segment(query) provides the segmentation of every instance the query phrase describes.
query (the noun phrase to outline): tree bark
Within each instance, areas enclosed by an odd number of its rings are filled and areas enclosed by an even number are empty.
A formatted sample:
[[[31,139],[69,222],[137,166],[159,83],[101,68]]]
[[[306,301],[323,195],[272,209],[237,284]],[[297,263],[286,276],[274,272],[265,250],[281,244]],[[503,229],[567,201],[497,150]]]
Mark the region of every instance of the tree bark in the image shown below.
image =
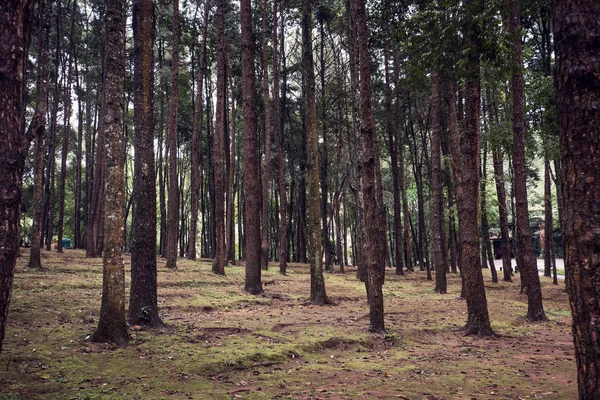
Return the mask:
[[[282,57],[285,50],[284,35],[284,23],[285,15],[283,5],[283,0],[280,1],[280,29],[281,39],[278,41],[278,23],[276,2],[274,2],[273,13],[273,104],[274,136],[276,141],[277,151],[278,178],[280,202],[279,231],[279,273],[286,276],[287,270],[288,247],[287,222],[287,198],[285,174],[286,168],[286,164],[284,151],[285,143],[283,128],[283,121],[281,109],[280,90],[279,82],[280,80],[280,53]],[[281,45],[279,53],[278,51],[278,42]]]
[[[130,325],[147,325],[153,327],[164,327],[158,312],[157,297],[156,229],[156,179],[154,153],[154,57],[153,47],[155,39],[154,30],[155,18],[153,0],[136,0],[133,4],[134,58],[134,150],[133,205],[131,244],[131,283],[128,319]]]
[[[307,155],[308,196],[307,200],[308,212],[308,261],[310,265],[311,280],[310,301],[320,306],[331,302],[326,294],[323,272],[321,218],[319,184],[319,162],[315,90],[315,78],[312,48],[312,15],[313,11],[312,0],[303,0],[302,33],[302,53],[303,75],[305,83],[305,99]]]
[[[213,198],[215,215],[215,230],[216,240],[215,257],[212,266],[212,272],[219,275],[225,275],[225,244],[224,219],[225,215],[224,210],[224,185],[225,177],[223,165],[224,150],[224,140],[226,128],[226,109],[227,87],[225,47],[224,15],[225,11],[225,0],[217,0],[217,93],[216,116],[216,128],[214,134],[212,150],[215,194]]]
[[[377,333],[385,333],[383,296],[382,288],[385,263],[381,233],[381,224],[385,224],[381,217],[381,213],[377,210],[384,205],[378,202],[377,189],[377,169],[379,164],[377,138],[371,101],[371,85],[370,62],[368,50],[368,39],[366,5],[364,0],[351,0],[356,26],[358,49],[360,100],[360,116],[361,174],[363,198],[365,207],[364,212],[366,238],[366,250],[367,292],[370,309],[370,324],[369,331]]]
[[[66,81],[64,85],[64,95],[63,106],[64,110],[62,131],[63,131],[62,139],[61,160],[61,169],[59,185],[59,214],[57,240],[57,252],[62,253],[63,249],[62,240],[63,242],[64,226],[65,202],[65,195],[67,172],[67,160],[69,148],[69,139],[71,128],[70,119],[72,103],[71,98],[72,72],[73,58],[75,50],[74,34],[75,30],[75,12],[71,14],[70,41],[70,46],[67,65],[66,66],[67,72]],[[76,10],[76,0],[73,0],[73,10]]]
[[[264,153],[262,177],[261,227],[261,269],[268,270],[269,250],[268,220],[269,214],[269,193],[270,171],[271,135],[271,123],[269,77],[268,42],[267,19],[267,0],[262,0],[262,50],[263,72],[263,87],[264,109]]]
[[[44,145],[44,138],[46,131],[46,121],[48,90],[48,54],[47,50],[49,30],[48,20],[50,7],[46,7],[46,0],[41,0],[38,5],[37,60],[36,108],[32,123],[35,136],[34,159],[34,187],[33,210],[33,218],[31,236],[31,244],[28,268],[41,269],[42,222],[43,214],[43,179],[45,158]]]
[[[124,154],[123,150],[124,132],[124,99],[126,3],[122,0],[106,0],[104,21],[105,31],[104,47],[105,51],[105,106],[103,110],[104,130],[106,141],[106,169],[104,185],[105,189],[104,204],[105,210],[103,262],[103,285],[100,315],[97,329],[88,339],[94,342],[112,342],[120,346],[126,345],[129,340],[126,323],[125,302],[125,282],[123,248],[124,243],[123,226],[125,184],[124,179]]]
[[[396,104],[395,110],[392,110],[392,99],[391,78],[389,69],[390,49],[390,43],[389,38],[390,32],[389,21],[389,1],[385,2],[384,24],[386,32],[384,38],[384,56],[385,78],[385,99],[386,125],[388,136],[388,144],[390,155],[391,168],[392,176],[394,236],[394,256],[397,275],[404,275],[404,260],[402,242],[402,228],[400,181],[398,163],[398,131],[400,128],[400,104]],[[399,92],[399,65],[395,62],[394,69],[394,79],[396,87],[396,91]],[[400,102],[399,93],[396,97],[396,103]]]
[[[431,226],[431,241],[433,261],[436,277],[435,292],[441,294],[447,294],[446,267],[443,255],[442,247],[445,245],[442,240],[443,220],[443,195],[441,177],[441,116],[440,93],[440,79],[438,71],[433,70],[431,76],[431,105],[432,121],[431,146],[431,181],[432,203],[430,220]]]
[[[519,5],[518,0],[507,0],[509,4],[510,20],[509,26],[511,34],[514,35],[513,57],[512,62],[514,70],[511,81],[513,125],[513,159],[515,194],[517,217],[517,240],[518,251],[522,261],[520,267],[523,286],[526,290],[528,299],[528,305],[527,318],[531,321],[547,321],[543,308],[541,288],[533,245],[533,239],[529,224],[529,217],[526,181],[527,177],[526,170],[524,124],[523,81],[520,26]]]
[[[462,154],[461,185],[457,193],[462,196],[459,213],[461,235],[462,259],[462,267],[468,312],[468,317],[465,329],[465,335],[475,334],[482,336],[494,335],[490,322],[480,260],[478,216],[479,202],[480,154],[480,72],[479,28],[472,24],[468,28],[467,40],[469,48],[467,54],[466,64],[467,68],[467,77],[465,81],[466,91],[466,112],[463,139],[460,144]],[[474,19],[481,11],[481,5],[474,0],[466,0],[465,5],[468,16]]]
[[[198,74],[196,82],[196,94],[193,125],[191,151],[191,217],[187,255],[188,260],[196,260],[197,252],[198,216],[198,210],[201,180],[201,167],[200,158],[201,134],[203,103],[203,81],[206,68],[206,49],[208,26],[208,21],[210,6],[210,1],[204,1],[204,17],[201,49]]]
[[[178,159],[178,122],[179,90],[179,52],[180,30],[179,0],[173,0],[172,33],[172,50],[171,68],[172,74],[171,95],[169,109],[169,121],[167,142],[168,154],[168,174],[167,227],[166,267],[170,269],[176,269],[177,265],[178,214],[179,210],[178,179],[177,167]]]
[[[0,17],[3,22],[0,25],[0,77],[0,138],[0,185],[2,192],[0,199],[0,245],[3,251],[0,255],[0,354],[1,352],[10,301],[15,265],[19,247],[22,178],[25,159],[24,126],[24,86],[29,40],[33,14],[33,2],[26,0],[20,1],[0,2]]]
[[[564,198],[564,228],[568,289],[573,321],[573,332],[578,374],[579,400],[600,398],[600,335],[600,305],[598,301],[598,276],[600,269],[600,245],[599,241],[600,223],[600,102],[600,73],[598,69],[600,50],[600,4],[594,0],[578,0],[574,1],[556,0],[554,12],[554,29],[556,60],[555,87],[561,150],[562,187]]]
[[[260,162],[258,156],[257,102],[254,60],[254,46],[252,28],[252,13],[250,0],[240,0],[241,39],[242,57],[242,82],[244,127],[243,132],[243,144],[245,215],[245,234],[246,240],[245,257],[246,261],[245,278],[245,291],[255,295],[263,292],[261,277],[261,247],[260,224]]]

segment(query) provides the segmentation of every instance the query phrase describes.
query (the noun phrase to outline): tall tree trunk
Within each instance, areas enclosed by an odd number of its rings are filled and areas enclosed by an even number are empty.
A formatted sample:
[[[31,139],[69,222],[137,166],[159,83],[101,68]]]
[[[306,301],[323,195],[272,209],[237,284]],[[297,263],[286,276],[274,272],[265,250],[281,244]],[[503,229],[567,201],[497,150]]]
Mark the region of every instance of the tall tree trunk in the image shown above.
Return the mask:
[[[307,156],[308,196],[307,202],[308,210],[308,261],[310,265],[311,281],[310,299],[312,303],[319,305],[331,303],[326,294],[323,272],[322,247],[319,183],[319,164],[318,141],[316,118],[315,80],[312,46],[312,0],[303,0],[302,35],[302,53],[303,75],[305,83],[305,97]]]
[[[461,291],[460,298],[463,299],[466,297],[463,267],[462,235],[463,236],[461,224],[464,218],[462,214],[464,212],[463,205],[462,168],[461,142],[460,138],[459,129],[458,117],[462,112],[457,113],[456,109],[455,86],[449,82],[446,89],[446,103],[448,108],[449,138],[449,144],[451,156],[451,166],[455,188],[456,201],[458,218],[458,234],[457,236],[458,252],[457,256],[461,279]],[[462,100],[459,100],[458,105],[462,110]]]
[[[600,118],[600,77],[598,57],[600,53],[600,4],[594,0],[556,0],[554,12],[554,30],[556,57],[555,87],[561,150],[562,185],[564,200],[564,229],[566,258],[567,284],[573,320],[573,332],[578,374],[579,400],[600,398],[600,323],[600,305],[598,301],[598,276],[600,269],[600,249],[598,233],[600,229]]]
[[[83,102],[85,98],[81,86],[81,81],[79,75],[78,61],[77,54],[77,49],[75,49],[74,56],[75,79],[76,85],[78,108],[78,129],[77,138],[75,184],[75,204],[74,227],[74,248],[78,249],[82,248],[83,240],[81,230],[82,217],[81,212],[82,204],[82,186],[83,164],[83,137],[84,115]]]
[[[188,260],[196,260],[197,246],[196,242],[198,231],[198,210],[201,180],[201,165],[200,161],[201,134],[203,103],[203,81],[206,68],[206,49],[208,26],[208,21],[210,6],[210,1],[206,0],[204,3],[204,13],[201,49],[198,74],[196,82],[196,94],[192,137],[191,152],[191,219],[189,233],[189,239],[187,253]]]
[[[385,28],[384,43],[385,92],[386,125],[388,136],[388,144],[390,155],[391,168],[392,176],[394,236],[394,256],[397,275],[404,275],[404,262],[402,242],[402,229],[400,182],[398,163],[398,131],[400,128],[400,104],[396,104],[395,110],[392,110],[392,95],[390,69],[389,63],[390,57],[390,44],[389,37],[390,33],[389,20],[389,1],[385,2],[384,24]],[[396,87],[396,91],[399,92],[399,88],[398,82],[399,78],[399,65],[395,62],[394,69],[394,80]],[[396,102],[400,103],[400,98],[399,93],[396,97]]]
[[[270,158],[271,146],[271,124],[269,80],[268,38],[267,23],[267,0],[262,0],[262,49],[263,71],[264,120],[264,155],[262,177],[262,198],[261,223],[262,227],[261,232],[261,267],[264,271],[268,269],[269,252],[268,229],[269,205]]]
[[[432,204],[430,221],[431,225],[431,241],[433,261],[436,277],[435,292],[441,294],[447,294],[446,267],[443,255],[442,248],[446,244],[442,241],[443,219],[443,195],[441,177],[441,126],[440,79],[438,71],[433,70],[431,76],[431,100],[432,104],[431,108],[432,118],[431,149],[431,182]]]
[[[26,143],[24,143],[24,113],[25,109],[24,96],[26,65],[33,14],[33,1],[23,0],[19,1],[0,2],[0,13],[4,21],[0,25],[0,77],[0,138],[0,185],[2,192],[0,199],[0,244],[3,250],[0,259],[0,354],[1,352],[10,301],[15,265],[19,247],[22,178],[26,153]]]
[[[245,257],[246,261],[245,280],[245,291],[255,295],[263,292],[261,277],[261,247],[260,224],[260,161],[258,157],[258,136],[256,88],[254,61],[254,46],[252,28],[252,13],[250,0],[240,0],[242,64],[243,118],[244,116],[243,142],[244,152],[243,156],[244,168],[245,229]]]
[[[212,153],[215,191],[214,201],[215,207],[215,227],[216,241],[215,256],[212,268],[213,273],[221,275],[225,275],[225,244],[224,219],[225,215],[224,210],[224,185],[225,177],[223,165],[223,158],[224,140],[226,128],[226,109],[227,87],[225,48],[224,16],[225,10],[225,0],[217,0],[217,36],[218,40],[217,49],[217,93],[216,116],[216,128],[214,134]]]
[[[548,277],[552,276],[553,253],[552,249],[553,245],[553,235],[552,212],[551,189],[550,168],[550,164],[549,160],[545,160],[544,165],[544,212],[545,216],[544,223],[544,275]]]
[[[124,132],[124,95],[126,3],[122,0],[106,0],[104,21],[105,33],[104,45],[105,53],[105,106],[101,117],[104,121],[104,131],[106,142],[106,171],[104,184],[105,224],[103,258],[103,285],[100,315],[97,330],[89,337],[91,342],[112,342],[120,346],[128,344],[129,338],[126,322],[125,303],[125,281],[123,247],[124,243],[123,226],[125,182],[124,177],[124,154],[123,150]]]
[[[177,168],[178,156],[178,127],[179,71],[179,51],[180,29],[179,0],[173,0],[172,33],[172,50],[171,69],[172,73],[171,96],[169,107],[169,121],[167,142],[168,162],[168,191],[167,234],[166,257],[166,267],[170,269],[175,269],[177,262],[178,214],[179,209],[178,180]]]
[[[542,321],[547,320],[543,309],[541,288],[533,245],[533,239],[529,225],[529,217],[526,181],[527,177],[526,169],[524,125],[523,82],[520,25],[519,2],[515,0],[507,0],[509,4],[510,20],[509,29],[514,38],[513,55],[512,63],[515,71],[512,76],[511,86],[513,107],[512,106],[513,122],[513,161],[517,218],[517,241],[518,251],[522,260],[520,267],[523,286],[526,290],[528,299],[528,305],[527,318],[531,321]]]
[[[53,102],[49,141],[48,142],[48,153],[46,179],[46,200],[47,204],[46,209],[46,236],[45,243],[47,252],[51,250],[53,238],[55,203],[55,180],[56,150],[55,145],[56,139],[58,112],[60,100],[60,87],[59,72],[61,65],[61,42],[60,38],[61,16],[61,7],[59,2],[57,5],[55,23],[55,47],[54,72],[53,83],[54,87],[53,94]]]
[[[370,62],[368,48],[368,39],[366,6],[364,0],[351,0],[356,26],[358,49],[360,100],[360,116],[361,170],[362,190],[365,209],[364,214],[366,237],[366,259],[367,281],[366,285],[370,309],[370,324],[369,331],[379,333],[385,333],[383,296],[382,287],[385,264],[383,244],[385,240],[381,234],[381,224],[385,224],[381,218],[381,214],[377,209],[384,206],[378,202],[377,187],[377,170],[379,161],[377,140],[373,112],[371,104],[371,85]]]
[[[131,244],[131,282],[128,321],[131,325],[147,325],[153,327],[162,327],[163,323],[158,313],[157,296],[156,226],[156,178],[154,152],[154,56],[153,50],[155,38],[154,31],[155,17],[153,0],[136,0],[133,4],[134,58],[134,152],[133,205]]]
[[[225,253],[226,261],[230,261],[235,266],[235,240],[234,207],[234,200],[237,187],[237,181],[235,178],[240,175],[235,173],[236,167],[236,108],[235,104],[236,100],[235,95],[235,85],[230,73],[229,78],[231,94],[231,121],[230,158],[229,162],[230,166],[228,178],[228,191],[226,217],[227,222],[226,245],[226,251]]]
[[[478,27],[469,23],[467,40],[469,46],[466,63],[467,67],[467,77],[465,81],[466,93],[466,114],[464,124],[463,139],[460,146],[462,155],[461,184],[457,193],[463,197],[460,205],[462,210],[459,214],[461,235],[462,265],[468,312],[468,317],[465,329],[465,335],[476,334],[480,336],[494,335],[489,318],[486,296],[480,262],[478,217],[479,199],[480,158],[480,57]],[[467,14],[474,19],[481,14],[481,5],[474,0],[466,0],[465,5]]]
[[[76,11],[76,0],[73,0],[73,11],[71,14],[71,24],[69,37],[70,39],[70,46],[68,58],[68,62],[66,66],[67,72],[66,81],[64,85],[64,94],[63,107],[64,107],[62,144],[61,155],[61,169],[59,185],[59,212],[58,229],[57,252],[62,253],[63,249],[62,240],[63,242],[64,226],[65,202],[65,196],[67,172],[67,160],[69,148],[69,139],[71,128],[70,119],[72,103],[71,98],[72,70],[74,51],[75,53],[75,44],[74,40]]]
[[[497,272],[495,267],[493,251],[490,238],[489,229],[489,224],[487,216],[486,186],[487,180],[487,142],[484,146],[483,159],[481,166],[482,170],[482,177],[480,181],[480,191],[481,199],[480,203],[481,227],[483,244],[482,247],[482,268],[487,263],[490,269],[493,283],[498,283],[498,279]]]
[[[320,202],[321,218],[322,245],[324,250],[325,270],[329,271],[333,271],[331,248],[330,240],[328,230],[328,165],[328,156],[329,156],[327,132],[327,105],[325,80],[326,68],[324,52],[325,33],[323,16],[317,11],[317,17],[319,20],[320,39],[319,44],[320,50],[319,54],[321,94],[320,103],[322,140],[320,158],[320,170],[321,192]]]
[[[280,89],[279,83],[280,79],[280,54],[282,57],[285,50],[284,23],[285,15],[283,5],[283,0],[280,1],[280,24],[277,17],[277,1],[274,2],[273,13],[273,106],[274,136],[276,141],[278,172],[278,178],[280,202],[279,231],[279,273],[286,276],[287,270],[288,247],[287,244],[288,239],[287,230],[287,197],[285,175],[286,170],[284,148],[285,142],[283,128],[283,115],[281,110]],[[279,24],[281,37],[278,41],[278,26]],[[278,53],[278,42],[281,46]]]
[[[49,29],[48,19],[50,7],[46,7],[46,0],[41,0],[38,5],[37,60],[36,107],[32,123],[35,136],[34,159],[34,187],[33,210],[33,218],[31,236],[31,247],[28,268],[42,269],[41,258],[42,232],[43,204],[43,178],[45,158],[44,145],[44,138],[46,130],[46,120],[48,93],[48,50],[47,52]]]

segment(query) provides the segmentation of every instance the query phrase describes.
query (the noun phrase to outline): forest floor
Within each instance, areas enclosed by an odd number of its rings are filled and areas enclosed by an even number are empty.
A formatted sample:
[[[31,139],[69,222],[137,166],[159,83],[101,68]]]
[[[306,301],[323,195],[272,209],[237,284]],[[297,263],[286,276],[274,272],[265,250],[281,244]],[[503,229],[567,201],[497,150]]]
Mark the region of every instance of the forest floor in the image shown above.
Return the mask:
[[[102,259],[86,259],[82,250],[65,250],[65,254],[43,252],[44,271],[27,270],[28,250],[24,248],[18,260],[4,347],[0,360],[0,399],[409,399],[576,399],[576,373],[567,296],[562,285],[552,286],[550,278],[542,278],[544,305],[549,322],[533,323],[526,321],[527,299],[519,293],[519,275],[513,283],[491,283],[488,270],[484,272],[490,317],[498,338],[463,337],[461,331],[466,319],[466,302],[458,299],[461,278],[449,273],[449,294],[434,294],[434,282],[426,280],[424,271],[398,276],[388,269],[384,288],[387,336],[371,334],[367,331],[369,320],[364,285],[356,280],[353,267],[345,273],[326,273],[327,293],[338,305],[321,307],[308,304],[309,267],[292,263],[287,276],[280,276],[274,263],[263,275],[265,294],[257,297],[243,292],[244,269],[240,266],[227,267],[225,276],[212,275],[209,259],[195,262],[179,259],[177,270],[165,270],[163,259],[159,259],[159,306],[168,330],[154,331],[131,327],[131,343],[126,347],[85,342],[98,323],[101,295]],[[129,286],[129,257],[126,258],[127,290]]]

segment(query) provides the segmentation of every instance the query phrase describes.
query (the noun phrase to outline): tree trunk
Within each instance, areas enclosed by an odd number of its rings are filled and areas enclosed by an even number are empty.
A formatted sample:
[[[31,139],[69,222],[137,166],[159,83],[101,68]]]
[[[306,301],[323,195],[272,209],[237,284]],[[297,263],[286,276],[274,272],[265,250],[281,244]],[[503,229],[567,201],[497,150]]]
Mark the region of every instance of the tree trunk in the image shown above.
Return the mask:
[[[239,172],[235,174],[236,166],[236,108],[235,104],[236,100],[235,95],[235,85],[230,73],[229,76],[231,95],[231,121],[230,158],[229,162],[230,166],[228,178],[228,186],[227,209],[226,213],[227,215],[226,252],[225,251],[226,262],[229,261],[235,266],[235,239],[234,206],[234,200],[237,189],[237,177],[239,177]]]
[[[513,57],[512,62],[514,70],[511,81],[513,125],[513,160],[516,208],[517,214],[517,246],[522,262],[519,266],[521,270],[521,278],[528,297],[528,307],[527,318],[531,321],[547,321],[543,308],[541,288],[533,245],[533,239],[529,225],[528,199],[526,183],[527,175],[526,170],[524,124],[523,83],[520,25],[519,2],[515,0],[507,0],[509,4],[510,18],[510,32],[514,36]]]
[[[478,27],[470,23],[467,39],[469,47],[467,54],[467,78],[465,82],[466,92],[466,113],[463,136],[460,145],[462,155],[461,184],[456,193],[462,196],[459,212],[462,254],[462,266],[468,312],[468,317],[465,331],[466,335],[476,334],[480,336],[495,335],[490,324],[480,259],[479,244],[478,210],[479,204],[480,152],[480,57]],[[474,19],[481,14],[481,5],[473,0],[465,1],[466,12]]]
[[[318,139],[316,117],[315,81],[312,47],[312,0],[303,0],[302,37],[302,53],[303,75],[305,83],[305,106],[307,154],[308,198],[307,197],[308,215],[308,261],[310,265],[311,284],[310,297],[311,302],[318,305],[331,303],[326,294],[323,272],[321,219],[320,208],[319,177],[319,164]]]
[[[498,283],[498,277],[494,262],[494,257],[489,232],[489,224],[487,216],[486,186],[487,178],[487,142],[484,146],[482,167],[482,177],[480,181],[480,190],[481,200],[480,204],[481,226],[483,244],[482,249],[482,268],[487,263],[490,269],[493,283]]]
[[[269,250],[268,232],[269,202],[270,161],[271,143],[271,124],[269,80],[268,43],[267,18],[267,4],[266,0],[262,0],[262,50],[263,72],[264,119],[264,153],[262,177],[262,200],[261,204],[262,208],[261,213],[261,269],[268,270]]]
[[[0,25],[0,77],[0,138],[0,185],[2,192],[0,199],[0,245],[3,251],[0,257],[0,354],[5,333],[5,328],[10,302],[14,271],[19,248],[19,242],[21,207],[21,191],[26,145],[24,141],[24,113],[25,109],[24,96],[26,64],[33,13],[33,1],[21,0],[23,1],[0,2],[0,11],[3,21]]]
[[[442,248],[446,244],[442,241],[443,219],[443,194],[441,178],[441,116],[440,93],[440,79],[438,71],[433,70],[431,76],[432,76],[431,87],[431,100],[432,104],[431,108],[432,118],[431,149],[431,190],[432,196],[431,205],[431,241],[433,261],[436,277],[435,292],[441,294],[447,294],[446,267],[444,260]]]
[[[544,275],[548,277],[552,277],[553,251],[552,253],[553,241],[552,207],[551,194],[550,163],[549,160],[545,160],[544,165],[544,209],[545,213],[544,226]]]
[[[280,1],[280,30],[281,38],[278,42],[278,34],[277,2],[274,2],[273,13],[273,104],[274,136],[276,141],[277,151],[278,178],[280,202],[279,233],[279,273],[286,276],[287,270],[287,266],[288,248],[287,243],[288,239],[287,230],[287,197],[285,175],[286,170],[284,148],[285,142],[283,128],[283,115],[281,111],[280,88],[279,84],[280,78],[280,53],[282,57],[285,50],[284,35],[284,23],[285,15],[283,5],[283,0]],[[280,43],[280,50],[278,54],[278,43]]]
[[[153,327],[160,327],[164,326],[158,312],[157,297],[156,227],[156,179],[154,153],[154,56],[153,48],[155,39],[154,32],[155,17],[153,7],[153,0],[136,0],[133,4],[134,58],[134,152],[133,205],[131,244],[131,283],[128,319],[130,325],[147,325]]]
[[[400,128],[400,117],[399,74],[399,65],[395,62],[394,69],[394,79],[397,93],[396,100],[397,104],[394,110],[392,110],[392,99],[391,78],[389,69],[390,49],[389,36],[391,32],[388,22],[389,14],[389,1],[385,1],[385,11],[384,22],[386,33],[384,37],[384,56],[385,78],[385,99],[386,125],[388,136],[388,144],[390,155],[391,168],[392,176],[394,236],[394,256],[397,275],[404,275],[404,262],[402,242],[402,228],[400,182],[398,163],[398,131]]]
[[[192,137],[191,152],[191,217],[187,255],[188,260],[195,260],[197,255],[196,242],[198,231],[198,210],[201,179],[201,165],[200,161],[201,143],[201,134],[203,103],[203,81],[206,68],[206,49],[208,25],[208,20],[210,7],[210,3],[208,0],[204,2],[204,17],[199,70],[196,82],[196,94]]]
[[[169,108],[169,121],[167,142],[168,156],[168,194],[167,207],[168,207],[167,218],[166,267],[170,269],[176,269],[177,265],[177,246],[179,201],[177,164],[178,156],[178,110],[179,88],[178,82],[179,70],[179,52],[180,30],[179,0],[173,0],[172,35],[172,54],[171,67],[172,73],[171,96]]]
[[[123,251],[124,239],[122,230],[124,223],[124,157],[123,147],[124,135],[124,96],[126,3],[121,0],[107,0],[104,19],[105,35],[104,43],[105,53],[105,107],[103,107],[104,132],[106,141],[106,171],[104,185],[105,189],[104,204],[105,210],[103,262],[103,285],[100,315],[97,329],[88,339],[94,342],[112,342],[120,346],[126,345],[130,339],[127,330],[125,307],[125,280]]]
[[[600,305],[598,301],[598,276],[600,269],[600,249],[598,233],[600,229],[600,118],[600,76],[598,58],[600,51],[600,4],[594,0],[578,0],[574,1],[556,0],[554,12],[554,30],[556,57],[555,87],[557,95],[556,99],[561,148],[562,187],[564,198],[564,228],[568,289],[573,321],[573,332],[578,374],[579,400],[600,398],[600,332]]]
[[[258,139],[256,87],[254,61],[254,46],[252,28],[252,13],[250,0],[240,0],[242,66],[243,116],[244,120],[243,137],[243,144],[245,215],[245,247],[246,268],[245,273],[245,291],[255,295],[263,292],[261,277],[261,246],[260,223],[260,161],[258,157]]]
[[[362,189],[365,209],[364,214],[366,237],[366,248],[367,292],[370,309],[370,324],[369,331],[379,333],[385,333],[383,296],[382,287],[385,264],[381,231],[381,224],[385,224],[381,218],[381,214],[377,209],[384,206],[378,202],[377,189],[378,147],[373,112],[371,104],[371,85],[370,62],[368,48],[368,39],[366,6],[364,0],[351,0],[356,28],[358,49],[360,100],[360,117],[361,171]]]
[[[43,214],[43,178],[45,158],[44,145],[44,138],[46,130],[46,120],[48,93],[48,54],[47,50],[49,30],[48,20],[50,7],[46,7],[46,1],[42,0],[38,4],[37,60],[36,108],[32,123],[33,129],[35,133],[34,162],[34,187],[33,210],[33,218],[31,236],[31,247],[28,268],[41,269],[42,222]]]
[[[74,34],[75,30],[75,13],[73,12],[71,16],[70,39],[70,46],[68,60],[66,67],[67,71],[66,81],[64,85],[64,94],[63,107],[64,107],[62,144],[61,155],[61,169],[59,185],[59,212],[58,229],[57,252],[62,253],[63,249],[62,243],[64,231],[65,195],[67,172],[67,160],[69,148],[69,139],[71,128],[70,119],[72,103],[71,98],[72,71],[73,57],[75,50]],[[76,10],[76,0],[73,0],[73,10]]]
[[[214,201],[216,246],[215,251],[215,256],[212,267],[212,272],[219,275],[224,275],[225,271],[224,267],[225,263],[224,200],[224,185],[225,177],[223,165],[224,150],[224,140],[226,128],[226,109],[227,87],[225,48],[224,20],[225,16],[225,0],[217,0],[217,36],[218,40],[217,49],[217,93],[216,116],[216,127],[213,140],[212,153],[215,191]]]

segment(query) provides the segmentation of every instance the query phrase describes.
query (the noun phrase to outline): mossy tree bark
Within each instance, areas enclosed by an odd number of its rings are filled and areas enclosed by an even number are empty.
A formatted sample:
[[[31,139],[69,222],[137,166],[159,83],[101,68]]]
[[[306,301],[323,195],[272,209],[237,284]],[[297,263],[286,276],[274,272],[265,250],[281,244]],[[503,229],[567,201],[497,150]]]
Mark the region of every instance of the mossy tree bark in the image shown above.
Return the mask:
[[[124,196],[125,192],[124,169],[124,95],[126,2],[122,0],[107,0],[104,19],[105,33],[104,43],[106,80],[104,88],[105,104],[101,117],[104,121],[106,167],[104,185],[104,214],[103,285],[100,315],[97,330],[90,336],[89,341],[100,342],[112,342],[120,346],[128,344],[129,338],[126,322],[125,303],[125,281],[123,247],[124,243]]]

